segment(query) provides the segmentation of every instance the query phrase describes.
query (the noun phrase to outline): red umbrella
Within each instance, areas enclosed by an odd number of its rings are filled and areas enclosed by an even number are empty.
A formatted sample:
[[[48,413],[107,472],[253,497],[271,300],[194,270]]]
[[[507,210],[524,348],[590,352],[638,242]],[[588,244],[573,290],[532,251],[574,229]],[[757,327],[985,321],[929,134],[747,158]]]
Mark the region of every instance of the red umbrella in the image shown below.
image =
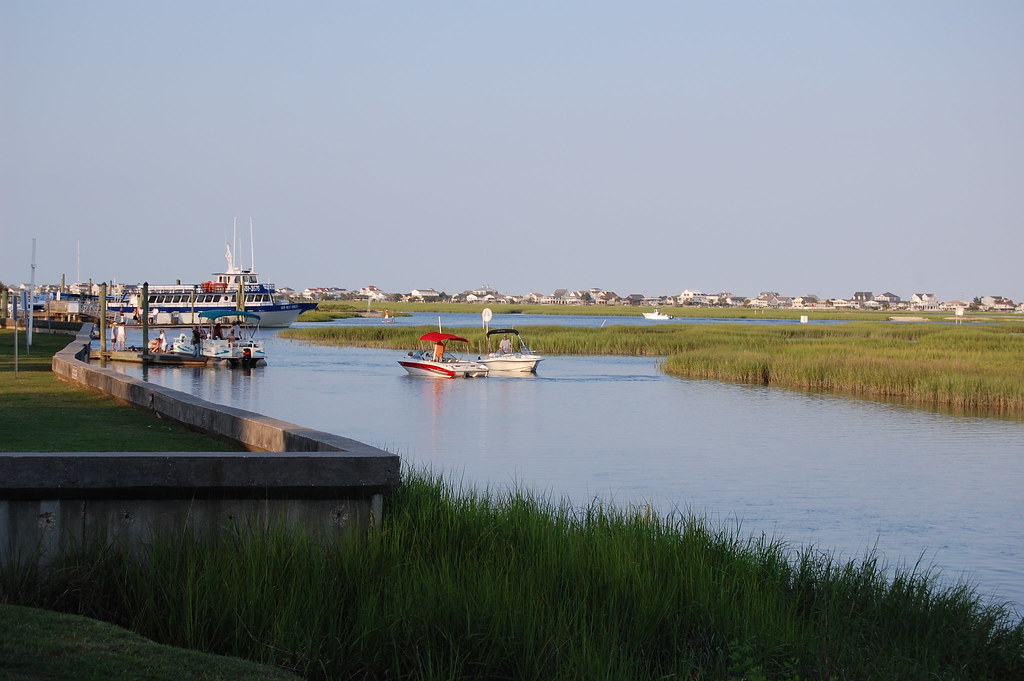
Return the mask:
[[[451,334],[439,332],[432,332],[427,333],[420,337],[420,340],[438,343],[450,340],[455,340],[469,343],[468,340],[459,336]]]

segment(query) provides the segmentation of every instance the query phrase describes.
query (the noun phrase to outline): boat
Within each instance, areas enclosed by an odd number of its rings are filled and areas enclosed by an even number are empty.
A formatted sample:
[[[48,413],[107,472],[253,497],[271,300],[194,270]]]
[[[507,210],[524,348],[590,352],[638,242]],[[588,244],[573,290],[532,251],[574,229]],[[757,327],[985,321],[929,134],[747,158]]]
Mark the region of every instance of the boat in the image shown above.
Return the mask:
[[[200,338],[200,355],[218,363],[234,366],[250,367],[266,364],[266,354],[264,345],[258,337],[261,315],[254,312],[226,309],[200,311],[199,316],[208,326],[204,338]]]
[[[438,331],[432,331],[421,336],[420,340],[434,344],[432,349],[410,351],[398,362],[410,375],[446,378],[475,377],[483,377],[488,375],[488,367],[480,362],[460,359],[448,352],[445,344],[450,341],[469,343],[468,340],[459,336]]]
[[[227,265],[224,271],[213,273],[212,279],[197,284],[149,285],[148,293],[149,322],[156,325],[190,325],[202,322],[199,315],[205,311],[229,308],[243,309],[260,314],[263,328],[281,328],[290,326],[302,312],[316,308],[316,302],[293,302],[279,298],[278,291],[274,284],[261,283],[257,272],[236,265],[230,246],[226,246]],[[120,301],[108,303],[108,315],[131,318],[142,314],[142,292],[137,286],[125,291]]]
[[[532,351],[527,345],[517,330],[512,328],[490,329],[486,333],[488,353],[486,357],[479,357],[478,362],[486,366],[489,371],[523,373],[535,373],[537,365],[544,358]],[[492,346],[492,337],[499,337],[503,338],[496,346]]]
[[[199,344],[194,343],[191,334],[181,333],[178,337],[172,340],[168,348],[167,353],[172,354],[186,356],[198,357],[202,356],[200,352],[201,348]]]
[[[651,320],[669,320],[673,318],[672,316],[661,312],[657,307],[653,312],[647,312],[643,313],[643,318]]]

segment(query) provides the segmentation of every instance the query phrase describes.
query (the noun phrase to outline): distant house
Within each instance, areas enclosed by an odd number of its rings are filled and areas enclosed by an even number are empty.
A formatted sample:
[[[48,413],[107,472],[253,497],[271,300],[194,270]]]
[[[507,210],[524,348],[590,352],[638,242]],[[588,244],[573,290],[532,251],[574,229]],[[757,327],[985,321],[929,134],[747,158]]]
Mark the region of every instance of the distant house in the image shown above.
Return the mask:
[[[359,290],[359,296],[372,301],[384,301],[388,300],[389,296],[388,294],[381,290],[376,286],[371,285],[362,287]]]
[[[737,306],[742,306],[746,303],[747,299],[745,296],[739,296],[735,295],[730,292],[722,292],[717,295],[718,304],[732,307]]]
[[[422,302],[429,301],[435,301],[440,298],[440,293],[430,288],[426,289],[414,289],[410,292],[409,297],[410,299]]]
[[[874,297],[874,300],[880,304],[884,305],[895,306],[901,302],[901,297],[890,292],[887,292]]]
[[[688,305],[695,306],[705,305],[709,304],[709,297],[701,291],[692,291],[688,289],[682,292],[678,297],[678,304],[682,306]]]
[[[630,305],[635,306],[639,306],[643,304],[645,296],[641,294],[630,294],[622,299],[624,303]]]
[[[792,298],[781,298],[777,292],[761,292],[757,298],[746,301],[746,306],[757,308],[773,308],[788,307],[791,303]]]
[[[909,308],[917,310],[933,310],[938,309],[938,300],[934,293],[914,293],[911,297],[909,303]]]
[[[941,302],[939,306],[940,309],[946,311],[954,311],[958,309],[965,309],[969,308],[971,304],[965,301],[955,300]]]
[[[858,292],[855,292],[851,300],[858,305],[862,306],[866,303],[870,301],[874,300],[873,292],[868,291],[862,291]]]
[[[999,311],[1012,311],[1014,308],[1014,302],[1001,296],[984,296],[980,298],[980,305],[985,309]]]

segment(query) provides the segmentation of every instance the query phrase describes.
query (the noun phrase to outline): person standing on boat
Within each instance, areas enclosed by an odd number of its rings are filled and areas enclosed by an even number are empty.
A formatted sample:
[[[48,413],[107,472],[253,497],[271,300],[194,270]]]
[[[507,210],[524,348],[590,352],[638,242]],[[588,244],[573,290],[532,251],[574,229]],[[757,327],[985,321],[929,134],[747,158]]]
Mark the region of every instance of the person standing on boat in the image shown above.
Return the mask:
[[[125,351],[127,350],[126,337],[126,323],[122,321],[121,323],[117,325],[117,346],[119,350]]]
[[[158,344],[158,349],[160,353],[166,352],[166,341],[165,332],[162,328],[159,333]]]
[[[443,361],[445,350],[445,345],[441,342],[436,342],[434,346],[434,352],[433,356],[434,360],[439,362]]]
[[[508,335],[504,335],[502,340],[499,345],[499,351],[504,355],[512,354],[513,352],[512,345]]]
[[[229,339],[232,341],[236,341],[241,340],[242,334],[240,326],[237,320],[231,327]]]
[[[194,325],[192,329],[192,337],[193,357],[199,357],[200,353],[201,339],[200,329],[199,329],[198,325]]]

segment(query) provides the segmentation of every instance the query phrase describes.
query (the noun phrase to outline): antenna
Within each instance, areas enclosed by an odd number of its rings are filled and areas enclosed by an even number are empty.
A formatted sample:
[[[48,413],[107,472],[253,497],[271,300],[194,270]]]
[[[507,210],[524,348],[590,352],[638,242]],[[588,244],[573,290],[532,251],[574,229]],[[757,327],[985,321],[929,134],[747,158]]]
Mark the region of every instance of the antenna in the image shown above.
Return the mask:
[[[249,219],[250,235],[250,247],[251,251],[250,262],[250,272],[255,272],[254,257],[253,223],[252,218],[250,215]]]

